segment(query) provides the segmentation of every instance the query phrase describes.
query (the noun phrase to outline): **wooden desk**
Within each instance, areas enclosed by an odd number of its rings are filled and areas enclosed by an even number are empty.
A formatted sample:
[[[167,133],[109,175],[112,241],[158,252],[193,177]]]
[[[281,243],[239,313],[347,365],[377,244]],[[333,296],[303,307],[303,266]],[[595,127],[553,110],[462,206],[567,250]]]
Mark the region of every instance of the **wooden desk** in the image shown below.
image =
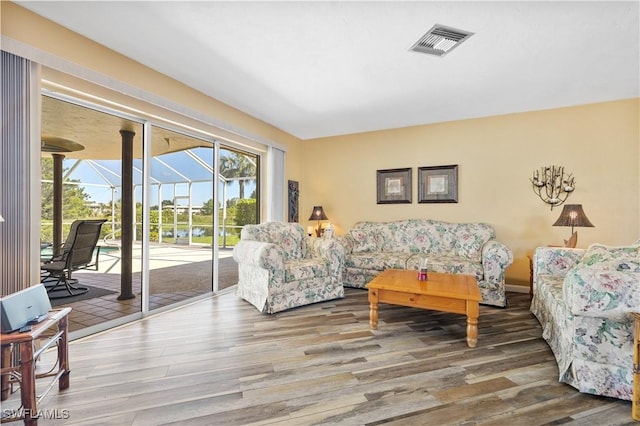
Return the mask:
[[[634,320],[634,344],[633,367],[633,385],[632,408],[632,418],[635,420],[640,420],[640,313],[632,313]]]
[[[0,335],[1,350],[1,401],[8,398],[12,382],[20,382],[20,388],[22,407],[21,417],[10,417],[2,418],[2,423],[22,418],[25,425],[37,425],[38,413],[37,403],[44,397],[53,386],[57,379],[60,391],[69,387],[68,336],[68,315],[72,308],[64,308],[59,310],[51,310],[46,319],[33,326],[31,331],[22,333],[17,332]],[[41,374],[35,374],[35,362],[42,352],[57,344],[57,370]],[[36,389],[35,380],[44,377],[53,377],[50,384],[40,396],[36,397]],[[43,342],[41,347],[34,352],[34,344],[36,340]],[[57,324],[57,332],[50,329]]]

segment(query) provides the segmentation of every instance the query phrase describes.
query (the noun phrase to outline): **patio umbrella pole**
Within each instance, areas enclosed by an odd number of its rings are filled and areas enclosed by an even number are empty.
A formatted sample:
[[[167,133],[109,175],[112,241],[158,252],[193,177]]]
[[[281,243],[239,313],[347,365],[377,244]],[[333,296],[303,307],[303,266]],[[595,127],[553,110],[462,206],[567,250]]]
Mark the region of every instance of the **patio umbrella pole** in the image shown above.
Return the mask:
[[[133,222],[134,218],[133,211],[133,139],[136,133],[126,130],[120,130],[122,142],[122,191],[121,216],[121,292],[117,299],[120,300],[127,300],[136,297],[132,292],[132,257],[133,235]]]

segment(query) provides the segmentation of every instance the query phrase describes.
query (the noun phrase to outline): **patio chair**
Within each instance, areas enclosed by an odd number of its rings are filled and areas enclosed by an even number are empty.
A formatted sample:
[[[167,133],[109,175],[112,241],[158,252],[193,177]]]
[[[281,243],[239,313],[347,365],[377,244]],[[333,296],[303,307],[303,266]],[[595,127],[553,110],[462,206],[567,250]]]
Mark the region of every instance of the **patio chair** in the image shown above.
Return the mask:
[[[99,220],[78,220],[73,222],[69,233],[60,253],[49,260],[41,264],[41,270],[45,274],[41,281],[45,285],[51,299],[75,296],[86,293],[89,289],[83,286],[76,286],[77,280],[71,277],[73,271],[95,267],[97,271],[99,251],[93,256],[99,238],[102,226],[106,219]]]

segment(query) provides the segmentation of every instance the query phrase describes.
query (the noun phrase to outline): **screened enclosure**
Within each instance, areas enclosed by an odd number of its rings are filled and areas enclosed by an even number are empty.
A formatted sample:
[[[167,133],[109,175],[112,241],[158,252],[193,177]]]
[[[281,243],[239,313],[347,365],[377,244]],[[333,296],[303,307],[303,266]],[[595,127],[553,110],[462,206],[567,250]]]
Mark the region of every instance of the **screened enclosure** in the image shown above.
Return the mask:
[[[105,295],[77,302],[70,298],[68,302],[82,304],[73,308],[77,318],[70,317],[72,328],[91,327],[116,315],[156,309],[216,291],[237,283],[237,268],[231,257],[231,251],[244,224],[260,222],[260,155],[233,147],[232,143],[207,136],[190,134],[131,117],[43,95],[42,100],[41,192],[42,196],[41,241],[43,259],[52,254],[64,239],[75,219],[99,218],[106,219],[96,252],[99,261],[96,270],[75,272],[73,278],[92,288],[110,292]],[[98,301],[102,304],[115,304],[111,312],[100,316],[91,307]]]

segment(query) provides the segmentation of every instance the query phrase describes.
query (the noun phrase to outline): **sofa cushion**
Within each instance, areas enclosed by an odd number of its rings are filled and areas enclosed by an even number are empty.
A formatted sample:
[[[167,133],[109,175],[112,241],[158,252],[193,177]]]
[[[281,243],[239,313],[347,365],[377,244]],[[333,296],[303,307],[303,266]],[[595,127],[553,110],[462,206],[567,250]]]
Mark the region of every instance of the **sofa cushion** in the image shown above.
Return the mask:
[[[608,246],[600,244],[592,244],[580,260],[567,274],[564,281],[564,298],[572,313],[579,313],[586,316],[600,316],[607,310],[607,317],[614,318],[622,316],[640,306],[640,245],[622,246]]]
[[[406,232],[407,237],[404,246],[412,253],[423,253],[427,255],[438,255],[449,254],[453,247],[453,237],[450,224],[442,222],[429,220],[410,220],[407,228],[408,232]]]
[[[594,268],[580,268],[576,267],[567,273],[564,282],[564,299],[572,313],[588,316],[605,316],[611,318],[619,318],[627,316],[629,312],[636,311],[640,303],[640,272],[624,272],[613,270],[602,270]]]
[[[600,270],[608,270],[640,272],[640,244],[636,244],[629,246],[608,246],[601,244],[592,244],[587,250],[585,254],[575,267],[578,268],[596,268]]]
[[[484,275],[484,271],[481,263],[454,256],[439,256],[435,257],[427,257],[427,269],[434,272],[471,275],[475,276],[478,281],[482,280]],[[407,260],[407,269],[418,269],[420,262],[426,256],[417,254]]]
[[[397,221],[395,222],[384,222],[371,225],[376,228],[376,231],[380,241],[379,250],[383,252],[402,252],[407,253],[408,251],[406,240],[407,233],[405,229],[407,225],[407,221]]]
[[[453,254],[459,257],[466,258],[471,260],[480,261],[482,256],[482,249],[484,244],[495,237],[495,231],[489,225],[483,224],[476,224],[471,223],[456,225],[453,231],[454,237]]]
[[[241,231],[241,240],[252,240],[269,243],[278,244],[282,249],[286,259],[298,259],[303,258],[306,252],[306,233],[303,227],[297,223],[271,222],[257,225],[245,225]]]
[[[406,262],[410,254],[402,253],[374,252],[369,253],[356,253],[345,257],[345,266],[351,268],[356,268],[381,271],[387,269],[406,269]]]
[[[381,270],[373,270],[358,268],[354,268],[344,267],[343,272],[344,282],[348,283],[350,287],[361,288],[366,288],[366,285],[373,280],[376,276],[380,274]]]
[[[349,234],[353,239],[354,243],[352,253],[370,252],[379,251],[379,239],[378,235],[375,231],[371,230],[361,229],[349,229]]]
[[[316,259],[305,259],[293,260],[285,262],[285,281],[287,282],[329,276],[328,264],[322,259],[314,258]]]
[[[427,264],[427,268],[429,271],[452,274],[457,274],[472,275],[476,277],[476,280],[481,281],[484,276],[484,271],[482,268],[482,263],[478,262],[473,262],[469,260],[454,256],[439,256],[435,258],[428,259]]]

